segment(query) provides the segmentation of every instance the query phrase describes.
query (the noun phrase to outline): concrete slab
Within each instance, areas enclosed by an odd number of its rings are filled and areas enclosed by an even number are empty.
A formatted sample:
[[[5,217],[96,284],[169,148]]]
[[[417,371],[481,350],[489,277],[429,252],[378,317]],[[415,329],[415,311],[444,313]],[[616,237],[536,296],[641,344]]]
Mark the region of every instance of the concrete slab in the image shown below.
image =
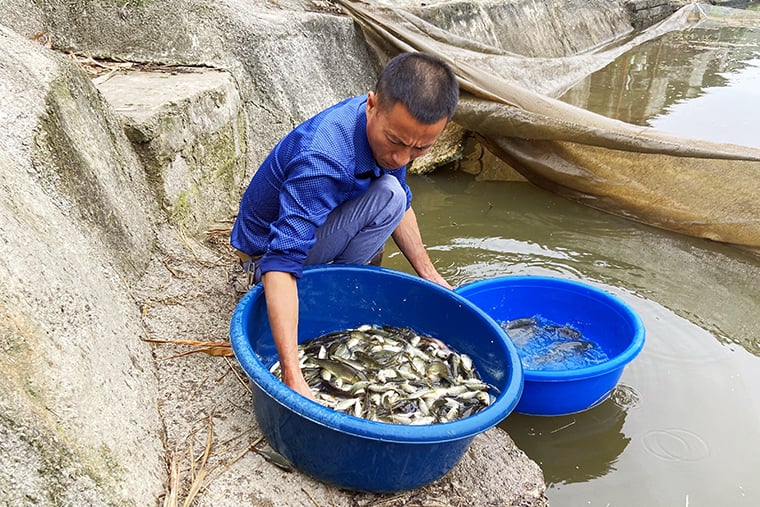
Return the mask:
[[[132,142],[155,189],[158,201],[169,214],[175,224],[183,226],[193,233],[199,233],[236,212],[236,204],[249,178],[247,159],[247,116],[233,77],[226,72],[202,68],[179,68],[171,71],[130,71],[96,78],[96,86],[122,120],[126,134]]]

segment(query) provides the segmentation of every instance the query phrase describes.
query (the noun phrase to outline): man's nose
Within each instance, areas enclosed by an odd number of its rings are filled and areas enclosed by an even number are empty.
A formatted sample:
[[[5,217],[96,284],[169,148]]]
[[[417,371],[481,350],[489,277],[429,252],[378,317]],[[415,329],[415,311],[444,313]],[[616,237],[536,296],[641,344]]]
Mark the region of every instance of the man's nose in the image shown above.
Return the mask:
[[[412,159],[412,148],[403,147],[396,150],[392,153],[392,157],[394,162],[395,167],[400,167],[408,164]]]

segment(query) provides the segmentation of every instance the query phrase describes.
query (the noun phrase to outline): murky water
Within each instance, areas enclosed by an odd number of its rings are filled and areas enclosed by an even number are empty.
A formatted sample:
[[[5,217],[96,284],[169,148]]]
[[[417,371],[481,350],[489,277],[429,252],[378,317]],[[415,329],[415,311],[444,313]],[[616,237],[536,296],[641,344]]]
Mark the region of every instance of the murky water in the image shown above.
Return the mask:
[[[760,111],[760,29],[731,26],[710,28],[701,28],[671,33],[642,45],[619,58],[604,69],[595,73],[566,93],[561,100],[609,117],[687,136],[729,143],[760,147],[760,131],[756,119]]]
[[[611,398],[587,412],[562,417],[540,417],[512,414],[500,425],[544,471],[550,502],[557,506],[738,506],[760,504],[760,374],[760,259],[732,247],[678,235],[636,224],[571,202],[521,182],[477,182],[468,174],[439,172],[431,176],[409,178],[415,197],[415,208],[427,244],[442,273],[454,285],[499,275],[534,274],[577,279],[603,288],[623,298],[641,317],[647,329],[647,342],[641,354],[628,366]],[[391,248],[383,265],[412,273],[402,255]]]
[[[441,271],[454,286],[489,277],[513,274],[549,275],[584,281],[617,294],[641,316],[648,334],[644,350],[627,368],[609,400],[588,411],[561,417],[509,416],[501,425],[524,451],[542,466],[552,506],[760,506],[760,282],[760,256],[710,241],[686,237],[627,221],[574,203],[521,182],[479,182],[467,174],[439,171],[432,175],[409,178],[424,239]],[[564,99],[608,116],[685,135],[754,146],[760,145],[756,120],[760,105],[760,39],[757,31],[734,27],[672,34],[636,49],[565,95]],[[412,272],[403,257],[391,247],[384,266]]]

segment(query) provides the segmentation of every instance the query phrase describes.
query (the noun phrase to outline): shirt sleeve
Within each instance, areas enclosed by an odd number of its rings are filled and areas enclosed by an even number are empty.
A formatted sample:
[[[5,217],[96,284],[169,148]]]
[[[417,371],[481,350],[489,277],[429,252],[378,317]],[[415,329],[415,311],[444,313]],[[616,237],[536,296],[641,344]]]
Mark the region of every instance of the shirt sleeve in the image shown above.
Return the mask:
[[[321,153],[305,152],[293,159],[286,169],[287,176],[281,188],[279,197],[280,211],[278,218],[271,224],[268,249],[260,262],[261,272],[276,271],[289,272],[300,278],[308,251],[316,242],[315,230],[324,224],[329,213],[345,200],[347,171],[341,164]]]

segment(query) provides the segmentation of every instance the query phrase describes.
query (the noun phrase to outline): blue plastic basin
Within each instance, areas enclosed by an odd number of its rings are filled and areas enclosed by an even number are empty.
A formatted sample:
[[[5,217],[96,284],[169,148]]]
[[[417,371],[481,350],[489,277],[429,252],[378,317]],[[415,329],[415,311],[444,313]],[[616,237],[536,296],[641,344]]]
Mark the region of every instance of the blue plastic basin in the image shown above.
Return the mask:
[[[524,368],[524,390],[515,412],[532,415],[561,415],[579,412],[595,406],[605,400],[617,384],[625,368],[642,350],[645,340],[645,330],[640,318],[628,305],[613,295],[585,283],[557,278],[540,276],[505,276],[473,282],[460,286],[456,291],[488,313],[497,323],[539,315],[560,325],[571,324],[587,339],[597,343],[610,359],[605,362],[581,368],[564,370],[535,370]]]
[[[332,265],[307,268],[298,283],[300,305],[299,340],[304,341],[334,331],[370,324],[411,327],[419,333],[439,338],[457,351],[469,355],[483,380],[495,387],[498,394],[491,406],[470,417],[448,423],[414,426],[375,422],[337,412],[296,394],[271,374],[268,369],[277,359],[267,315],[262,284],[254,287],[242,298],[233,314],[230,327],[232,347],[238,360],[252,381],[253,401],[257,421],[270,445],[292,463],[295,468],[320,480],[348,489],[372,492],[392,492],[417,488],[442,477],[458,463],[475,436],[497,424],[511,413],[520,397],[523,385],[522,368],[516,349],[498,325],[482,310],[455,292],[408,274],[371,266]]]

